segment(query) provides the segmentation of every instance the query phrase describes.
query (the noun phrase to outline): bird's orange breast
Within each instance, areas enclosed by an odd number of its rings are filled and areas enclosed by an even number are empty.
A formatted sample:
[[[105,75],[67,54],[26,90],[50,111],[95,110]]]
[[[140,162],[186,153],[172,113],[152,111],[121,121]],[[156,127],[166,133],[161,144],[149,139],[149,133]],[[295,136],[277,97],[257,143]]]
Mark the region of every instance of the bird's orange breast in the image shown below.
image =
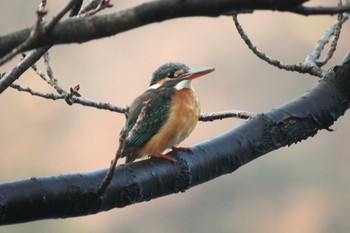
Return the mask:
[[[169,117],[166,122],[161,128],[156,135],[151,138],[143,147],[141,151],[142,156],[154,154],[160,154],[166,150],[166,149],[177,145],[186,138],[188,137],[195,127],[197,123],[199,117],[200,111],[200,105],[198,100],[194,92],[190,88],[186,88],[181,90],[175,90],[175,94],[172,98],[172,104],[170,108],[170,112]]]

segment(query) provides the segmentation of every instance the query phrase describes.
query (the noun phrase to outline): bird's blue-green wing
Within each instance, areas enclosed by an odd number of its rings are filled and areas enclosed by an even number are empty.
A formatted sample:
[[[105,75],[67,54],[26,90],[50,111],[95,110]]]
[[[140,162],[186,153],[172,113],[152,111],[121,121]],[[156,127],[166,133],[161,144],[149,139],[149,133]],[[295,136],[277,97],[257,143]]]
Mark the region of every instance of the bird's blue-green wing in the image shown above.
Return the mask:
[[[156,93],[158,91],[150,89],[140,96],[134,101],[130,107],[129,112],[129,117],[123,130],[121,134],[121,141],[123,144],[123,157],[131,153],[144,145],[151,137],[157,133],[168,118],[170,110],[171,102],[171,94],[167,93],[168,94]]]

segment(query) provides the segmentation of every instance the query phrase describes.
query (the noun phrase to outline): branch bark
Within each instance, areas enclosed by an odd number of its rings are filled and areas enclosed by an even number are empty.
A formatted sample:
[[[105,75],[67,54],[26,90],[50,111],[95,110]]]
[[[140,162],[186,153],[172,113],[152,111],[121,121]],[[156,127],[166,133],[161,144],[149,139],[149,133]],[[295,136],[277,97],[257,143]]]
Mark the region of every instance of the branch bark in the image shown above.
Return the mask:
[[[184,191],[194,186],[234,171],[243,165],[271,151],[300,141],[313,136],[321,129],[328,129],[350,107],[350,60],[349,55],[342,65],[332,68],[316,86],[302,96],[291,101],[271,111],[257,115],[246,121],[229,131],[215,138],[194,146],[192,155],[180,151],[173,156],[178,163],[174,164],[164,160],[151,159],[117,167],[112,181],[103,196],[99,197],[95,193],[107,170],[102,170],[88,173],[63,175],[49,177],[33,178],[0,184],[0,224],[10,224],[48,218],[65,218],[75,216],[88,215],[118,207],[122,207],[136,203],[150,200],[162,196]]]

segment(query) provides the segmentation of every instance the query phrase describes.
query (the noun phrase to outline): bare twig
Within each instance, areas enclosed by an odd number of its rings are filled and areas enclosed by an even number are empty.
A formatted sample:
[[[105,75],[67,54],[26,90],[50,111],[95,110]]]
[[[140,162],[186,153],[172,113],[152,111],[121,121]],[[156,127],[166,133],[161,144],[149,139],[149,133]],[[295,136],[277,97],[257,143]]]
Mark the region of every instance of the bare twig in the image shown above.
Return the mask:
[[[96,192],[97,197],[98,196],[100,196],[103,194],[110,183],[113,177],[114,172],[120,155],[121,153],[122,148],[120,145],[115,155],[115,157],[111,162],[110,166],[107,172],[99,186]]]
[[[349,13],[340,13],[342,14],[338,14],[338,17],[336,23],[330,28],[333,28],[334,32],[333,35],[333,39],[330,46],[328,53],[325,56],[321,61],[316,61],[316,64],[320,67],[326,64],[332,57],[337,47],[338,40],[339,40],[342,27],[343,24],[347,21],[349,17]],[[348,0],[346,4],[350,5]],[[340,3],[338,4],[341,4],[341,0]]]
[[[208,121],[221,120],[227,118],[228,118],[249,119],[255,115],[255,113],[251,112],[242,111],[238,110],[228,110],[230,111],[216,112],[206,113],[202,113],[199,118],[199,121],[207,122]]]
[[[109,103],[98,102],[84,98],[82,98],[80,92],[79,94],[80,86],[81,85],[77,85],[73,88],[70,88],[70,92],[68,94],[65,90],[65,95],[64,99],[68,105],[76,104],[80,104],[84,106],[86,106],[93,107],[98,109],[109,110],[115,112],[122,113],[126,115],[127,113],[127,108],[123,108],[121,107],[115,106]]]
[[[12,84],[9,86],[19,91],[27,92],[28,93],[34,96],[36,96],[44,98],[53,100],[64,99],[65,95],[63,94],[46,93],[42,93],[31,89],[32,88],[27,87],[23,87],[17,84]]]
[[[120,107],[113,105],[109,103],[103,102],[98,102],[81,97],[76,97],[74,96],[70,98],[70,103],[75,104],[80,104],[84,106],[94,107],[95,108],[100,109],[107,110],[120,113],[127,114],[127,108]]]
[[[60,86],[59,86],[57,81],[54,76],[50,63],[50,59],[48,51],[43,54],[43,56],[46,67],[47,74],[46,74],[35,64],[34,63],[31,67],[36,73],[39,77],[51,86],[60,94],[64,93],[66,91]],[[27,55],[23,54],[21,55],[24,57]]]
[[[329,50],[321,61],[316,61],[316,65],[319,67],[321,67],[327,63],[332,57],[335,51],[336,51],[338,40],[339,40],[342,26],[342,18],[341,14],[338,18],[338,22],[336,23],[334,28],[333,39],[330,46]]]
[[[49,77],[48,82],[59,94],[61,94],[65,92],[64,88],[58,85],[58,81],[57,80],[54,76],[53,71],[51,67],[50,60],[50,56],[48,52],[43,55],[43,56],[46,67],[47,75]]]
[[[34,64],[30,67],[36,72],[36,74],[46,82],[49,83],[50,81],[50,79],[48,75],[46,74],[38,67],[36,66],[38,65]],[[24,58],[27,55],[23,54],[22,54]]]
[[[321,67],[327,63],[331,58],[336,50],[337,44],[343,23],[344,23],[348,20],[349,14],[347,13],[341,13],[343,14],[338,14],[338,18],[336,22],[329,28],[318,42],[315,48],[312,53],[309,54],[304,61],[304,64],[308,64],[314,66]],[[328,52],[327,52],[325,56],[321,61],[317,61],[319,58],[326,45],[329,41],[333,35],[333,39]],[[341,3],[341,1],[339,1],[339,6]]]
[[[315,48],[312,53],[311,53],[305,58],[304,62],[305,64],[314,65],[318,65],[317,58],[318,60],[321,54],[324,49],[325,45],[329,42],[329,40],[335,32],[337,25],[337,23],[336,23],[329,28],[318,42]]]
[[[91,107],[104,110],[107,110],[120,113],[127,114],[127,108],[124,108],[112,105],[112,104],[104,102],[98,102],[84,98],[75,96],[69,96],[69,102],[71,105],[74,104],[79,104],[83,106]],[[19,91],[22,91],[31,94],[31,95],[41,97],[46,99],[57,100],[66,99],[67,97],[67,93],[65,92],[61,94],[46,93],[42,93],[31,89],[31,88],[27,87],[23,87],[17,84],[11,84],[10,86],[15,89]]]
[[[302,73],[308,73],[308,74],[320,77],[324,74],[324,71],[318,67],[305,64],[299,64],[301,65],[294,64],[292,65],[286,64],[276,59],[271,58],[267,55],[259,50],[252,42],[246,34],[239,22],[238,23],[237,15],[233,15],[233,20],[235,24],[237,30],[244,41],[250,50],[261,59],[274,66],[281,69]]]

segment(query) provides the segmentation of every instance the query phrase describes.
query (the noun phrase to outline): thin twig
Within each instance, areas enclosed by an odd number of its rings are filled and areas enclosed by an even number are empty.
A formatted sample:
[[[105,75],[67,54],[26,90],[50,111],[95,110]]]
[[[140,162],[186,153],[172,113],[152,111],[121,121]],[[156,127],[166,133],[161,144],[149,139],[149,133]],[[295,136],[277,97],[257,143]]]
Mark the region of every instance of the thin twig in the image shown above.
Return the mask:
[[[46,74],[35,64],[34,63],[31,67],[36,73],[39,77],[51,86],[60,94],[64,93],[65,91],[62,87],[58,85],[58,81],[57,80],[54,76],[51,66],[50,61],[50,57],[48,52],[45,52],[43,55],[45,66],[46,64]],[[27,56],[25,55],[27,54],[22,54],[23,57]]]
[[[65,96],[65,101],[70,105],[74,104],[74,103],[83,105],[84,106],[95,107],[93,108],[108,110],[115,112],[126,114],[127,114],[127,108],[118,107],[113,105],[109,103],[98,102],[91,100],[85,99],[87,98],[82,98],[79,92],[80,87],[81,86],[77,85],[74,88],[70,88],[70,92]]]
[[[108,110],[114,112],[122,113],[125,114],[127,109],[128,108],[119,107],[111,104],[107,102],[98,102],[81,97],[77,97],[73,96],[70,100],[72,104],[80,104],[84,106],[94,107],[95,108],[99,109]]]
[[[42,93],[31,89],[32,88],[27,87],[23,87],[17,84],[12,84],[9,86],[19,91],[26,92],[34,96],[43,97],[41,98],[49,99],[53,100],[64,99],[65,95],[63,94],[46,93]]]
[[[98,196],[100,196],[103,194],[110,183],[113,177],[113,176],[115,169],[115,168],[120,157],[121,152],[122,148],[120,145],[115,155],[115,157],[111,162],[110,166],[104,178],[100,184],[96,192],[97,197]]]
[[[318,61],[316,61],[316,65],[319,67],[321,67],[325,65],[332,57],[335,51],[336,51],[337,45],[339,38],[342,26],[341,22],[340,20],[338,24],[336,24],[334,32],[333,39],[330,46],[329,50],[326,54],[322,60]]]
[[[116,106],[106,102],[98,102],[81,97],[73,96],[69,96],[69,100],[71,104],[79,104],[83,106],[91,107],[104,110],[107,110],[120,113],[127,114],[127,108],[124,108]],[[16,90],[28,93],[34,96],[42,97],[42,98],[54,100],[62,100],[67,98],[67,93],[65,92],[61,94],[45,93],[44,93],[30,89],[32,88],[27,87],[23,87],[17,84],[11,84],[10,86]]]
[[[251,112],[236,110],[227,110],[229,111],[218,112],[204,113],[200,114],[199,121],[207,122],[208,121],[222,120],[223,119],[229,118],[248,119],[254,116],[256,114],[252,112]]]
[[[36,66],[38,65],[35,64],[31,65],[31,67],[41,79],[48,83],[50,82],[50,79],[48,75],[46,74],[38,67]],[[24,58],[26,56],[27,56],[26,54],[22,54]]]
[[[48,52],[43,55],[43,56],[46,67],[47,75],[49,77],[49,81],[48,84],[49,84],[60,94],[64,93],[65,92],[64,88],[63,88],[59,85],[57,80],[54,75],[53,71],[50,64],[50,56]]]
[[[333,40],[332,41],[328,52],[322,60],[318,61],[316,61],[317,66],[321,67],[322,66],[326,64],[332,57],[337,47],[337,44],[339,40],[342,27],[343,24],[348,20],[349,16],[349,14],[347,13],[340,13],[342,14],[338,14],[338,17],[336,22],[333,26],[334,30]],[[341,1],[340,2],[341,4]]]
[[[276,59],[271,58],[267,55],[259,50],[252,42],[247,35],[238,21],[237,16],[238,15],[233,15],[232,17],[235,24],[237,30],[244,41],[250,50],[257,56],[264,61],[278,68],[286,70],[291,71],[302,73],[307,73],[314,76],[322,77],[324,72],[323,70],[315,66],[312,66],[304,64],[297,65],[297,64],[290,65],[282,62]]]
[[[315,47],[315,48],[312,53],[310,53],[306,58],[305,57],[304,64],[314,65],[318,65],[317,58],[318,60],[321,54],[324,49],[325,45],[329,42],[329,40],[335,32],[337,25],[337,23],[336,23],[329,28],[318,42]]]
[[[340,34],[341,30],[342,24],[346,22],[350,14],[346,13],[342,13],[344,14],[338,14],[338,18],[336,22],[328,29],[318,42],[315,47],[315,48],[312,53],[311,53],[305,58],[304,63],[310,65],[314,66],[321,67],[327,63],[330,60],[334,53],[336,49]],[[325,45],[330,42],[329,41],[333,35],[333,39],[328,52],[327,52],[325,56],[321,61],[317,61],[325,47]],[[341,4],[341,1],[338,3]]]

